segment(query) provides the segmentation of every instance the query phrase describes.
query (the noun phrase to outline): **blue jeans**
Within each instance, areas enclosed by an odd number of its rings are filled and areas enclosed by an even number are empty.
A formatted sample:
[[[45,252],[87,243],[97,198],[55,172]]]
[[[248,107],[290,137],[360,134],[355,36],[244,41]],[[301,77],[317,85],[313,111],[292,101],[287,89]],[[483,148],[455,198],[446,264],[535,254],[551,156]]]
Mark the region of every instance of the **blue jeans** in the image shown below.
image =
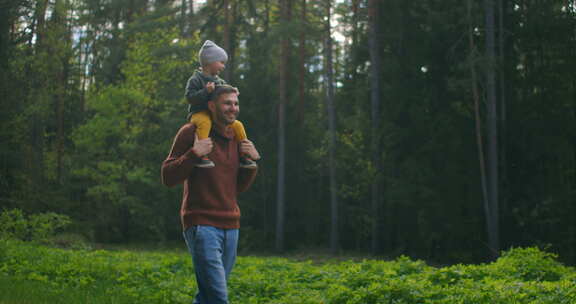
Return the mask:
[[[228,277],[235,263],[239,231],[238,229],[222,229],[210,226],[199,225],[188,228],[183,234],[190,253],[192,255],[198,289],[194,302],[194,304],[227,304],[228,300],[227,283]]]

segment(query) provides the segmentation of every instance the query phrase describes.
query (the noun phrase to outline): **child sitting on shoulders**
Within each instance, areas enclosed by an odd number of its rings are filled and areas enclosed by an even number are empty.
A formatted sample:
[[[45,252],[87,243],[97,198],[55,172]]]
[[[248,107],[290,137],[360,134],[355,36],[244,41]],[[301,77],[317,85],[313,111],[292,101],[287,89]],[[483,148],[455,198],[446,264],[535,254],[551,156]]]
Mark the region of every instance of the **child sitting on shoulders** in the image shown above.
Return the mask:
[[[223,79],[218,76],[220,72],[224,70],[228,57],[226,51],[210,40],[206,40],[199,52],[199,62],[202,68],[195,71],[193,75],[188,80],[186,88],[186,98],[189,103],[187,119],[197,127],[196,132],[199,140],[209,137],[210,131],[212,127],[212,121],[210,112],[207,105],[212,93],[216,86],[227,84]],[[239,142],[248,138],[243,125],[240,121],[236,120],[231,126],[235,134],[235,139]],[[246,155],[240,155],[240,167],[245,168],[253,169],[257,167],[256,163]],[[207,156],[203,156],[196,166],[203,168],[211,168],[216,165]]]

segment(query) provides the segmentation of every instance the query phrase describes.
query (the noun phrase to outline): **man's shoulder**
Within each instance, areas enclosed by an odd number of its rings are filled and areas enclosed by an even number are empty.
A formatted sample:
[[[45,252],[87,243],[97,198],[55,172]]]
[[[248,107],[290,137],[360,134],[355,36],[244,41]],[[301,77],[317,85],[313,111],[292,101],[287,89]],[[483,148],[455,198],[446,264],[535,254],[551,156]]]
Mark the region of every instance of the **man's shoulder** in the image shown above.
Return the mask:
[[[195,131],[196,131],[196,127],[194,124],[190,123],[185,123],[187,124],[182,125],[179,130],[177,134],[178,137],[191,137],[191,139],[194,139]]]
[[[192,123],[188,122],[184,124],[180,127],[180,132],[190,132],[194,133],[196,129],[196,126]]]

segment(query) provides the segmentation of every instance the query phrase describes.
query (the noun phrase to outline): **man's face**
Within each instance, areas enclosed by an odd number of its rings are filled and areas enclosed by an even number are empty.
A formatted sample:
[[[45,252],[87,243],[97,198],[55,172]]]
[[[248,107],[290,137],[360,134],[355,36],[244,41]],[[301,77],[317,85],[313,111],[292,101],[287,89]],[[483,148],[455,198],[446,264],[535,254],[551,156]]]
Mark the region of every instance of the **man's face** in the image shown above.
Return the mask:
[[[238,96],[236,93],[227,93],[219,96],[218,100],[211,102],[215,105],[211,109],[213,113],[214,122],[225,125],[230,125],[236,120],[240,110]]]

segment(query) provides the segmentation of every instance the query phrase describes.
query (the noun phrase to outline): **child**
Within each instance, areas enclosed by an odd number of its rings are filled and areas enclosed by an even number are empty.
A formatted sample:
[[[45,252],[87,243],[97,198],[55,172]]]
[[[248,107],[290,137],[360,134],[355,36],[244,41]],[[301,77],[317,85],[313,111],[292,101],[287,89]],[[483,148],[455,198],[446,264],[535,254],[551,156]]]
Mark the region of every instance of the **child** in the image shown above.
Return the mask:
[[[204,139],[208,137],[211,129],[212,123],[210,112],[207,105],[211,94],[215,87],[227,83],[217,75],[225,68],[225,64],[228,58],[226,51],[210,40],[206,40],[199,52],[199,62],[201,66],[201,70],[196,70],[187,82],[186,91],[186,97],[189,103],[188,114],[187,119],[197,127],[197,131],[198,139]],[[236,120],[231,126],[234,131],[236,139],[239,142],[247,138],[243,125],[240,121]],[[257,167],[256,163],[247,156],[241,154],[239,167],[253,169]],[[210,168],[216,165],[205,155],[196,166],[203,168]]]

